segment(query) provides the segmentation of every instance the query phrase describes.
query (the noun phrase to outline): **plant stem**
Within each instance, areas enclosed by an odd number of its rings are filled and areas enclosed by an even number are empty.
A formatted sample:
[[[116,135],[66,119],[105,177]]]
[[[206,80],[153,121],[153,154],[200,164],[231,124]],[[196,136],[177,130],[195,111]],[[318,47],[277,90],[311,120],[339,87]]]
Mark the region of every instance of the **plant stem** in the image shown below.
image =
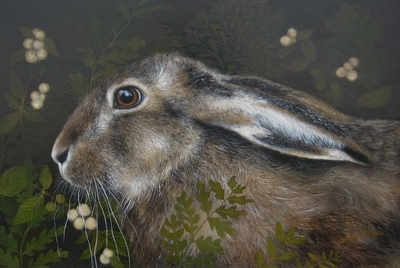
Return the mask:
[[[128,26],[129,25],[136,14],[135,12],[134,12],[127,22],[125,26],[116,34],[114,34],[114,37],[110,42],[103,50],[99,58],[98,62],[104,55],[108,48],[112,46],[116,40]],[[97,62],[92,70],[92,72],[90,80],[90,85],[89,83],[90,89],[92,86],[94,81],[95,73],[95,72],[98,66]]]
[[[23,254],[24,256],[23,248],[26,237],[28,233],[31,228],[31,227],[30,223],[27,223],[26,227],[27,226],[22,238],[20,246],[19,256],[20,262],[20,268],[24,268],[23,263]]]

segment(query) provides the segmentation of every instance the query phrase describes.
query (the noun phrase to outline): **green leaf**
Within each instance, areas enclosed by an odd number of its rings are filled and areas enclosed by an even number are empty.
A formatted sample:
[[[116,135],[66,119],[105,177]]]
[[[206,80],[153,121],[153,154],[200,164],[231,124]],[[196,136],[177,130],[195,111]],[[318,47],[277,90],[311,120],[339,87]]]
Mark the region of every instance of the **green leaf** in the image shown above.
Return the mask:
[[[113,268],[124,268],[125,266],[125,265],[115,254],[111,259],[111,264]]]
[[[287,69],[292,71],[299,72],[305,70],[310,64],[311,63],[310,60],[301,58],[294,61],[287,66]]]
[[[267,241],[267,251],[269,255],[272,260],[275,260],[276,256],[276,248],[274,243],[272,239],[270,238],[268,238]]]
[[[11,252],[6,251],[5,253],[0,247],[0,266],[2,266],[10,268],[19,268],[19,260],[17,256],[14,256],[9,253]]]
[[[244,210],[237,210],[237,206],[231,206],[227,208],[225,205],[223,205],[218,208],[217,208],[215,212],[223,218],[225,219],[229,216],[230,218],[237,219],[240,217],[238,216],[243,216],[247,215],[247,212]]]
[[[386,86],[386,87],[382,87],[377,89],[372,90],[360,96],[358,100],[359,105],[369,108],[374,109],[382,107],[384,105],[390,100],[394,86]]]
[[[164,238],[173,239],[175,237],[174,233],[169,231],[163,226],[162,226],[160,230],[161,237],[162,235]]]
[[[224,250],[222,245],[221,244],[221,239],[212,240],[212,238],[213,237],[209,236],[205,238],[202,236],[195,241],[195,243],[202,254],[208,252],[212,254],[219,253],[217,254],[222,254]]]
[[[237,236],[237,233],[235,229],[231,226],[231,222],[229,221],[223,220],[220,218],[211,217],[207,218],[208,221],[211,229],[213,230],[215,229],[217,233],[220,238],[225,239],[227,234],[233,237]]]
[[[55,237],[54,229],[46,230],[48,229],[43,229],[39,236],[38,237],[34,236],[30,241],[26,242],[24,252],[22,253],[23,255],[32,256],[35,254],[35,251],[42,251],[45,249],[45,245],[53,242]]]
[[[374,19],[368,27],[368,32],[373,33],[379,33],[383,32],[384,20],[382,17],[378,17]]]
[[[41,209],[44,209],[43,204],[44,200],[43,195],[42,195],[27,199],[22,203],[17,212],[12,225],[16,225],[28,222],[33,220],[37,215]]]
[[[264,267],[264,259],[263,252],[260,250],[258,250],[257,253],[257,263],[259,268]]]
[[[304,40],[309,38],[313,32],[313,29],[309,29],[305,30],[299,31],[296,37],[296,39],[300,41],[300,40]]]
[[[232,193],[237,194],[242,194],[247,187],[245,186],[237,185],[232,191]]]
[[[136,51],[141,47],[145,47],[146,45],[146,41],[143,39],[137,36],[135,36],[128,41],[127,45],[130,49],[130,52],[135,51]]]
[[[318,263],[319,261],[317,257],[313,254],[310,252],[308,252],[308,254],[309,258]]]
[[[47,267],[47,264],[56,263],[60,262],[60,258],[68,258],[70,252],[61,250],[60,251],[54,250],[49,250],[45,255],[42,253],[36,258],[34,262],[31,263],[30,267]],[[35,259],[30,259],[33,260]]]
[[[22,166],[18,167],[14,167],[7,170],[3,173],[0,179],[0,194],[2,195],[11,197],[12,196],[18,195],[21,191],[26,185],[27,172],[26,167]]]
[[[26,49],[20,49],[16,51],[15,51],[12,55],[10,59],[10,64],[11,66],[18,62],[20,62],[25,61],[25,57]]]
[[[46,164],[46,166],[42,168],[40,172],[39,177],[38,179],[43,188],[43,190],[46,190],[50,188],[52,181],[52,175],[48,166]]]
[[[238,183],[236,181],[236,177],[234,176],[232,177],[231,177],[228,183],[229,188],[232,190],[236,187]]]
[[[320,70],[316,69],[312,69],[310,72],[310,73],[313,78],[315,82],[315,88],[320,91],[324,89],[326,86],[326,82],[323,74]]]
[[[9,70],[10,81],[9,88],[10,91],[13,95],[21,100],[23,100],[24,96],[24,89],[23,82],[19,77],[14,71]]]
[[[17,26],[18,29],[25,38],[32,38],[34,37],[32,31],[32,29],[28,27],[24,26]]]
[[[170,254],[166,254],[165,253],[164,258],[166,261],[174,263],[178,263],[182,261],[180,257],[178,256],[177,256]],[[164,248],[164,243],[163,246]]]
[[[295,47],[296,46],[289,46],[285,47],[282,47],[284,48],[280,49],[277,55],[277,58],[280,59],[287,58],[285,57],[289,56]]]
[[[41,123],[42,121],[42,119],[38,111],[33,109],[32,107],[25,107],[23,110],[23,116],[30,121],[36,123]]]
[[[220,183],[209,180],[209,184],[211,188],[211,192],[212,190],[215,194],[215,198],[220,199],[218,200],[223,200],[225,197],[225,192]]]
[[[20,116],[18,111],[15,112],[7,115],[5,115],[0,121],[0,135],[7,133],[14,129],[18,123]]]
[[[200,202],[200,209],[206,213],[208,214],[211,211],[212,207],[212,201],[209,201],[210,193],[211,192],[205,191],[205,187],[204,184],[200,183],[198,183],[197,188],[198,188],[200,192],[196,195],[197,200]]]
[[[53,40],[49,38],[45,38],[44,42],[44,46],[45,48],[48,52],[49,53],[55,56],[58,56],[58,51],[56,46]]]
[[[286,252],[282,254],[278,257],[279,262],[280,261],[289,261],[293,260],[296,256],[296,254],[292,252]]]
[[[283,233],[283,229],[281,223],[279,222],[277,222],[275,228],[275,233],[276,237],[280,243],[283,243],[284,241]]]
[[[297,230],[298,229],[294,227],[290,229],[285,235],[283,239],[285,241],[289,240],[291,237],[292,239],[292,237]]]
[[[304,56],[307,60],[311,61],[315,60],[316,54],[317,54],[314,43],[308,39],[307,39],[303,41],[302,42],[302,51]]]
[[[5,98],[9,107],[12,109],[18,109],[20,105],[20,101],[17,98],[10,94],[6,93],[4,93]]]
[[[234,204],[236,203],[242,205],[246,205],[244,204],[252,202],[255,200],[249,199],[245,196],[241,196],[233,195],[231,196],[229,196],[228,199],[227,199],[230,204]]]
[[[86,66],[93,70],[96,65],[96,57],[93,53],[93,49],[90,49],[89,52],[82,57],[81,60]]]
[[[14,237],[11,231],[7,233],[5,228],[4,226],[0,226],[0,244],[5,247],[7,248],[7,252],[12,253],[13,253],[17,252],[18,242],[18,240],[14,238]]]

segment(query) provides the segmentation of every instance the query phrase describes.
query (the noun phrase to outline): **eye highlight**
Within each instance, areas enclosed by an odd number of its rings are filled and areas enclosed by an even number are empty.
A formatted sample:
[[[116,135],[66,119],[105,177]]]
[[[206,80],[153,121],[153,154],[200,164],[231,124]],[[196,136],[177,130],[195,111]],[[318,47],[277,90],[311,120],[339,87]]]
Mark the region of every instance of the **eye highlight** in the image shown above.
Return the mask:
[[[132,108],[138,105],[142,99],[142,95],[140,91],[137,87],[131,86],[128,86],[120,88],[115,92],[114,97],[114,108],[121,109],[127,109]]]

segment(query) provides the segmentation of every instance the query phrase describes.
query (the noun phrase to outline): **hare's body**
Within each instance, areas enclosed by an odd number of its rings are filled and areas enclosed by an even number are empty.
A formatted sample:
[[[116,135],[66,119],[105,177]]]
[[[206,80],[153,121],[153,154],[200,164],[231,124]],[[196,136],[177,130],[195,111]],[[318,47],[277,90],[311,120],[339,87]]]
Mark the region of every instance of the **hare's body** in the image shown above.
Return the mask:
[[[312,241],[305,246],[291,248],[304,256],[309,252],[319,253],[332,250],[341,252],[342,267],[393,265],[399,257],[400,227],[400,138],[399,122],[359,120],[345,115],[308,95],[260,78],[222,75],[195,61],[174,55],[158,55],[140,63],[127,67],[125,71],[96,88],[75,111],[57,140],[53,150],[53,157],[60,167],[61,174],[65,180],[81,188],[108,191],[121,203],[120,219],[132,222],[133,226],[126,224],[135,253],[139,254],[143,263],[163,263],[160,230],[164,219],[174,213],[175,198],[183,191],[195,194],[197,181],[206,182],[211,179],[226,186],[230,176],[236,176],[239,183],[248,187],[244,193],[255,201],[244,206],[249,215],[233,221],[238,233],[237,238],[227,238],[223,243],[225,250],[219,261],[219,265],[256,266],[257,250],[265,250],[267,237],[274,237],[275,222],[281,222],[284,228],[297,227],[300,233]],[[202,228],[201,235],[215,235],[209,228]]]

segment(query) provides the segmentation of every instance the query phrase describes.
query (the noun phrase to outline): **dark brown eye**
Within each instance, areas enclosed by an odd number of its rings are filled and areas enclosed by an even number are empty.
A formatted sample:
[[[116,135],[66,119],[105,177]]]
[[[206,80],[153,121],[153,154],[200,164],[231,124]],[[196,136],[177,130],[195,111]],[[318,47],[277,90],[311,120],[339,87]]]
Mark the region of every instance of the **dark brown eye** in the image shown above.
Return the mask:
[[[127,109],[132,108],[139,104],[142,98],[140,90],[136,87],[132,86],[127,86],[119,89],[115,92],[114,99],[114,108],[123,109]]]

